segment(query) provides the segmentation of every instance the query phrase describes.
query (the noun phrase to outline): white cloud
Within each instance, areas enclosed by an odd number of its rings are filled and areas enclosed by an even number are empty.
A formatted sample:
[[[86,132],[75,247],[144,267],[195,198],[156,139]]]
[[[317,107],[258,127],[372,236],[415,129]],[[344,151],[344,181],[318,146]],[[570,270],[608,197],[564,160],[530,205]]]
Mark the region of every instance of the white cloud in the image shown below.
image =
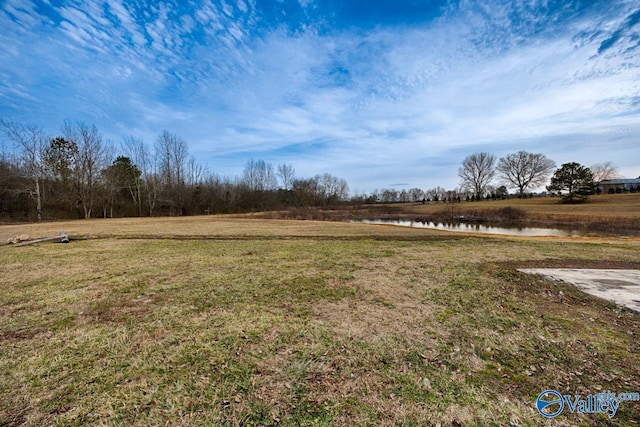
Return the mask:
[[[16,29],[20,31],[27,32],[32,29],[37,28],[42,25],[47,25],[52,22],[45,16],[41,15],[36,12],[36,6],[34,2],[29,0],[7,0],[2,7],[3,13],[14,19],[18,24]]]
[[[465,155],[480,149],[494,150],[498,156],[517,149],[547,150],[559,159],[576,155],[574,147],[583,147],[584,163],[607,154],[624,169],[633,161],[631,141],[639,136],[638,109],[640,102],[640,61],[632,39],[638,27],[625,28],[634,5],[580,14],[566,22],[567,10],[547,10],[544,1],[490,2],[461,1],[437,19],[421,25],[319,31],[312,23],[292,31],[284,22],[269,29],[255,27],[259,21],[254,1],[202,2],[190,13],[179,13],[177,6],[161,2],[145,9],[118,0],[98,1],[65,5],[56,9],[62,22],[56,27],[48,16],[39,15],[31,4],[10,0],[3,5],[0,21],[7,30],[0,40],[6,46],[30,46],[30,58],[21,47],[0,52],[0,60],[26,64],[23,70],[0,67],[0,74],[16,84],[0,86],[0,95],[16,113],[21,107],[57,120],[68,118],[92,121],[114,140],[129,132],[148,137],[166,128],[184,137],[196,153],[212,153],[211,170],[217,170],[216,157],[243,165],[247,158],[263,156],[276,163],[279,155],[300,170],[321,172],[325,169],[348,179],[354,188],[367,189],[391,182],[409,182],[411,186],[456,185],[457,164]],[[28,81],[37,81],[41,106],[29,97]],[[47,23],[36,33],[21,32],[17,25]],[[66,101],[66,110],[46,113],[45,105]],[[601,55],[597,52],[605,40],[615,40]],[[309,0],[298,0],[310,12],[316,6]]]

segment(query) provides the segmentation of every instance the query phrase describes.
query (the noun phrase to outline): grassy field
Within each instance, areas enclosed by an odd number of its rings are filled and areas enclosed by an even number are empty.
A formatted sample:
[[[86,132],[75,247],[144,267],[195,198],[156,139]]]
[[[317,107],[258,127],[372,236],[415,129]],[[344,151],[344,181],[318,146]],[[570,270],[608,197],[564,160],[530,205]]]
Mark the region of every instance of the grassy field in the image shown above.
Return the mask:
[[[20,247],[0,246],[0,425],[438,425],[442,426],[505,425],[638,425],[640,402],[623,402],[615,418],[565,413],[553,420],[544,420],[534,407],[537,394],[549,388],[570,394],[640,391],[640,315],[579,292],[574,287],[519,273],[515,268],[543,266],[640,268],[640,238],[516,238],[475,236],[387,226],[321,222],[193,217],[185,218],[102,220],[0,226],[0,242],[15,236],[45,237],[67,231],[74,240],[70,243]]]

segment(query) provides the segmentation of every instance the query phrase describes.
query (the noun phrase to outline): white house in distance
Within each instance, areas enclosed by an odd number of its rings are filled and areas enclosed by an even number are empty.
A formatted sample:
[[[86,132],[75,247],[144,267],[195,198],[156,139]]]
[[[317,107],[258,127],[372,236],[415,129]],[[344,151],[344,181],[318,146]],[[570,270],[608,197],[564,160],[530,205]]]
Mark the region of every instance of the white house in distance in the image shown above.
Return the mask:
[[[616,179],[604,180],[600,182],[599,186],[603,194],[604,193],[624,191],[631,191],[636,190],[640,191],[640,177],[635,179]]]

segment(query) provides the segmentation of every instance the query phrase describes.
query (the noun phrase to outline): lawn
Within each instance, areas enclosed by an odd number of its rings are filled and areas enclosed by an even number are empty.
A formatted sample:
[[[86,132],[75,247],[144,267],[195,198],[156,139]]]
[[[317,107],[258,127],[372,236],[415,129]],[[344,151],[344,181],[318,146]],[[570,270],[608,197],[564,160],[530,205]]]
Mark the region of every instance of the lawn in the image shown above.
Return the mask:
[[[516,272],[516,267],[572,266],[640,268],[640,239],[482,237],[397,227],[325,222],[193,217],[187,218],[103,220],[0,226],[0,241],[19,235],[44,238],[65,229],[74,240],[70,243],[20,247],[0,246],[0,425],[430,425],[453,426],[494,425],[632,425],[640,419],[640,402],[623,402],[616,416],[564,414],[548,422],[535,410],[535,399],[542,390],[553,389],[569,394],[640,391],[640,315],[579,292],[572,287]]]

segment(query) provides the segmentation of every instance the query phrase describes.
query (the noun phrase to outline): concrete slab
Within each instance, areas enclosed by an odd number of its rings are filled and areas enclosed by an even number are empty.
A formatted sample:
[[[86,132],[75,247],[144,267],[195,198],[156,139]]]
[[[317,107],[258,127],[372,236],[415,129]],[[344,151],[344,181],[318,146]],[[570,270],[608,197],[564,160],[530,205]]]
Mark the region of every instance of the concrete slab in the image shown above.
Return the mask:
[[[540,274],[553,280],[562,281],[573,284],[585,292],[598,297],[613,301],[636,311],[640,312],[640,270],[604,269],[561,269],[539,268],[528,268],[526,269],[518,269],[518,271],[531,274]]]

